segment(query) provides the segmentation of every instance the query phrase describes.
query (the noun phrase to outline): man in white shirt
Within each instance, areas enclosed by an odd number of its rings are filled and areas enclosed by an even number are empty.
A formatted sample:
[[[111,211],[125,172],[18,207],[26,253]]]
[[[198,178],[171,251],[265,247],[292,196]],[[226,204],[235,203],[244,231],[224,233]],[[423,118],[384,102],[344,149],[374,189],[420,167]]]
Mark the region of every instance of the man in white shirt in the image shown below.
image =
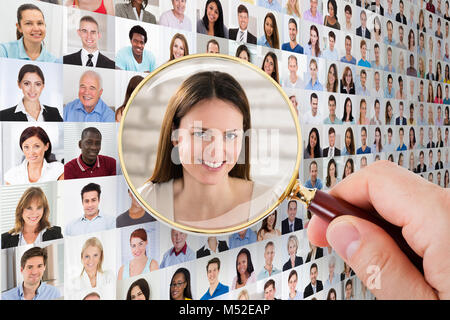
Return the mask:
[[[330,127],[328,131],[328,133],[329,147],[323,149],[323,156],[326,157],[332,158],[336,156],[340,156],[341,155],[341,151],[335,146],[335,142],[336,136],[335,129],[332,127]]]
[[[424,106],[422,102],[419,107],[419,115],[416,123],[418,124],[416,125],[426,125],[427,123],[426,119],[424,115]]]
[[[377,71],[375,71],[374,76],[374,81],[375,85],[371,92],[371,95],[374,96],[379,97],[383,97],[384,94],[382,89],[381,86],[380,79],[381,81],[380,73]]]
[[[368,96],[369,94],[369,92],[366,86],[367,74],[365,70],[363,68],[360,72],[360,86],[357,87],[356,93],[357,95]]]
[[[370,121],[370,125],[382,125],[382,123],[380,119],[380,108],[381,110],[380,102],[377,98],[374,103],[374,115]]]
[[[402,25],[399,25],[398,28],[399,40],[397,44],[397,47],[401,48],[406,50],[407,48],[405,44],[404,43],[404,29]]]
[[[261,280],[265,278],[270,277],[276,274],[281,272],[281,270],[280,270],[273,265],[273,263],[275,255],[275,247],[274,242],[270,241],[266,243],[264,253],[265,264],[261,271],[259,273],[257,279]]]
[[[380,48],[378,43],[375,43],[374,46],[374,52],[375,60],[371,62],[371,67],[375,69],[382,70],[383,68],[382,64],[381,66],[380,52]]]
[[[395,148],[394,144],[392,140],[393,133],[392,128],[388,128],[387,133],[387,142],[383,147],[383,151],[386,152],[392,152],[396,149]]]
[[[323,53],[322,58],[326,58],[325,59],[334,61],[339,60],[339,56],[337,50],[335,50],[335,46],[336,36],[334,32],[333,31],[329,31],[328,36],[329,42],[329,46]]]
[[[311,281],[305,289],[304,292],[304,298],[308,298],[307,297],[312,295],[323,289],[323,285],[321,281],[317,280],[318,272],[318,267],[316,263],[312,263],[311,267],[310,268],[310,279]]]
[[[242,4],[238,6],[237,11],[238,18],[239,28],[235,28],[229,29],[229,40],[235,40],[241,43],[246,43],[257,44],[257,38],[248,31],[249,14],[246,6]]]
[[[63,57],[63,63],[66,64],[77,65],[91,67],[97,67],[113,69],[115,68],[115,62],[100,53],[98,47],[98,41],[101,37],[101,35],[97,21],[92,16],[85,16],[80,19],[79,26],[77,33],[82,42],[82,49],[72,54],[67,55]]]
[[[94,183],[90,183],[82,188],[81,193],[82,204],[84,213],[82,217],[74,220],[66,226],[65,236],[75,236],[83,234],[103,231],[115,228],[115,219],[111,216],[100,214],[99,206],[100,202],[101,189],[100,185]]]
[[[303,119],[303,123],[306,124],[312,124],[317,125],[321,124],[322,120],[322,116],[319,109],[318,97],[316,93],[312,93],[310,97],[310,102],[311,108],[305,115]]]
[[[288,58],[288,64],[289,76],[285,79],[283,81],[282,86],[288,88],[294,89],[296,88],[300,89],[301,87],[301,80],[297,74],[298,68],[297,56],[291,55]]]
[[[287,209],[287,215],[288,217],[282,221],[282,234],[285,234],[303,229],[303,226],[302,219],[296,217],[297,215],[297,208],[298,208],[296,200],[291,200],[288,202]]]

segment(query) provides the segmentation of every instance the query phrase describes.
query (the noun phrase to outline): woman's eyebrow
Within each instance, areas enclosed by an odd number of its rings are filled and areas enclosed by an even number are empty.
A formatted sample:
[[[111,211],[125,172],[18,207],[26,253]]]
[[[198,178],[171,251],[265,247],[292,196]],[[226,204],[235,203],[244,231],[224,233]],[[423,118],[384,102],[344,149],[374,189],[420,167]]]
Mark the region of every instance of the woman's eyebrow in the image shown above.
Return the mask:
[[[216,128],[211,128],[197,127],[193,126],[192,129],[196,129],[204,131],[213,130],[217,130],[222,131]],[[223,131],[227,133],[229,132],[233,132],[243,130],[239,128],[235,128],[237,129],[228,129],[225,131]]]

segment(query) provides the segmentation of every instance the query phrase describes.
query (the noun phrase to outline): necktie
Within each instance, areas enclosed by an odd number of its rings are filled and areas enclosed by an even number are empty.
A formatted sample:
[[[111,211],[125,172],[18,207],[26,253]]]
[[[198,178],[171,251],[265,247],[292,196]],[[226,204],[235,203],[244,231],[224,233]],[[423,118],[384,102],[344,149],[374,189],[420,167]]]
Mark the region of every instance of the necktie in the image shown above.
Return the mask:
[[[332,159],[334,155],[334,147],[332,147],[330,149],[330,153],[329,155]]]
[[[244,38],[244,33],[245,32],[241,31],[240,32],[239,42],[243,42]]]
[[[294,225],[292,224],[290,224],[290,232],[291,232],[295,231],[293,229]]]
[[[88,58],[89,58],[86,64],[86,66],[91,67],[93,67],[93,63],[92,60],[93,54],[88,54]]]

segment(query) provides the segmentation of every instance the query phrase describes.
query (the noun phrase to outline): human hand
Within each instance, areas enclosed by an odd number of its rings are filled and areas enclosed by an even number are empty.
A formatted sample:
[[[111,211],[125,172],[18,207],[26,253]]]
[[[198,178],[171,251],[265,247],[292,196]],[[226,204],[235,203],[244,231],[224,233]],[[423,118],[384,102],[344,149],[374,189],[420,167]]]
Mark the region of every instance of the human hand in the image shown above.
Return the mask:
[[[331,245],[378,299],[450,299],[450,189],[444,189],[389,161],[377,161],[371,165],[350,175],[330,190],[329,195],[342,199],[368,212],[375,211],[392,224],[402,227],[403,236],[411,248],[423,258],[424,276],[417,270],[388,234],[375,224],[359,218],[348,215],[338,217],[329,224],[317,216],[313,216],[308,226],[308,237],[313,244],[322,247]],[[370,282],[374,280],[373,267],[378,271],[378,284]]]

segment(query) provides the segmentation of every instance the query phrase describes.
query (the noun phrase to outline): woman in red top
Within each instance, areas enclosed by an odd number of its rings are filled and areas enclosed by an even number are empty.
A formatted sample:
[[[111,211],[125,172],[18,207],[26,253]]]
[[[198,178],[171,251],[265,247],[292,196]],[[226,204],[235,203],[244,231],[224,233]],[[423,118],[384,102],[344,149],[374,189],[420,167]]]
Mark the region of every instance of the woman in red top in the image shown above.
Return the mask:
[[[115,14],[114,9],[113,1],[111,0],[67,0],[65,5],[70,6],[84,10],[90,11],[98,13],[113,15]]]

